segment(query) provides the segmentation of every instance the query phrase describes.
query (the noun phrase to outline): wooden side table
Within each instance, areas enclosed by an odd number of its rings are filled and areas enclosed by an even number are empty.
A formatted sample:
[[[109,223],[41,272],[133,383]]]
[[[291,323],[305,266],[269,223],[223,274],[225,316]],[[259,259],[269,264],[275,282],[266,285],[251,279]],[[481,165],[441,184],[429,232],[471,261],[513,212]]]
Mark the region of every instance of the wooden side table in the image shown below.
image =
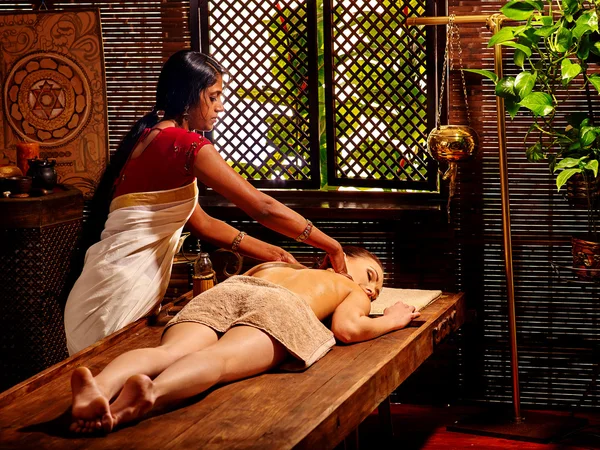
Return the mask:
[[[0,198],[0,297],[2,312],[0,316],[0,362],[0,391],[13,385],[68,357],[63,321],[63,310],[66,299],[65,285],[82,226],[83,210],[83,197],[81,191],[69,186],[57,186],[52,195],[24,198]]]

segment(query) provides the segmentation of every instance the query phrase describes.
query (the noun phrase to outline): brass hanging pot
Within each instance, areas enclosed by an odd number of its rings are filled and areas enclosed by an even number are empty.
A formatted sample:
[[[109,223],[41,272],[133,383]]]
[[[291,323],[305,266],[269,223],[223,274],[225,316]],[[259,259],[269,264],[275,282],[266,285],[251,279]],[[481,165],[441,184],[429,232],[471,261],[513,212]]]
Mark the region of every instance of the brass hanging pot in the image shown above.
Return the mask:
[[[427,148],[432,157],[440,162],[448,164],[448,169],[443,175],[442,180],[449,180],[449,195],[447,208],[448,212],[448,219],[450,222],[450,208],[451,200],[454,195],[458,168],[457,163],[471,159],[477,152],[479,141],[476,131],[470,127],[470,114],[467,96],[466,84],[462,67],[462,51],[458,26],[454,22],[455,15],[451,15],[449,19],[447,40],[445,51],[436,128],[431,131],[427,140]],[[458,47],[460,70],[467,116],[469,125],[440,125],[445,84],[446,71],[449,63],[451,71],[453,68],[453,53],[455,40]]]

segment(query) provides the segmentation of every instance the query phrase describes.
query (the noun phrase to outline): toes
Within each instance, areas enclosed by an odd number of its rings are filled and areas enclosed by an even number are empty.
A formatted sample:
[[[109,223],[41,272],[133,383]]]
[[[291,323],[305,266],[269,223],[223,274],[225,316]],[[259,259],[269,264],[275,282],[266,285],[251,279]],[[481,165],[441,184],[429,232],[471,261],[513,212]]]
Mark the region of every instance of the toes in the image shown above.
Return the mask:
[[[114,419],[112,415],[110,413],[106,413],[102,418],[101,425],[102,425],[102,429],[105,433],[109,433],[112,431],[114,424]]]
[[[81,419],[72,422],[69,427],[69,431],[76,433],[93,433],[98,431],[102,431],[106,428],[103,423],[103,419],[99,418],[100,419],[85,421]],[[109,415],[108,413],[104,415]]]

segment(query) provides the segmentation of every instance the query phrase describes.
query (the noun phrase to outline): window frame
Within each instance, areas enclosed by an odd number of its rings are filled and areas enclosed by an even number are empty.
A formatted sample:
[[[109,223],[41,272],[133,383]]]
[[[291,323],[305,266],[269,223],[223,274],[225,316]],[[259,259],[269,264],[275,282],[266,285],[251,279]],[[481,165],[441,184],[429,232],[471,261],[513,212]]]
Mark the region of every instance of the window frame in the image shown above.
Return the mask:
[[[301,190],[317,190],[323,192],[331,191],[326,187],[337,189],[342,186],[360,188],[410,189],[421,191],[421,195],[430,195],[439,196],[444,189],[440,182],[436,163],[432,160],[427,170],[427,181],[411,181],[360,179],[336,179],[335,174],[335,154],[337,143],[335,139],[335,114],[333,93],[331,88],[333,76],[332,59],[332,41],[331,16],[332,0],[324,0],[323,5],[324,10],[325,66],[325,134],[327,142],[327,160],[322,162],[319,138],[319,120],[311,120],[309,126],[310,164],[312,176],[310,180],[247,180],[256,187],[286,191]],[[427,80],[427,109],[426,124],[428,131],[435,126],[435,118],[438,101],[438,91],[440,64],[440,48],[442,56],[445,42],[444,35],[440,35],[435,27],[429,27],[426,31],[426,47],[433,49],[426,54]],[[317,0],[307,0],[307,7],[307,37],[309,97],[309,107],[311,111],[318,111],[319,103],[318,54]],[[210,21],[209,0],[190,0],[190,8],[191,48],[204,53],[210,53]],[[447,0],[426,0],[426,15],[435,15],[447,9]],[[447,116],[447,98],[442,113],[442,118]],[[324,175],[327,177],[327,186],[323,187],[321,181]],[[209,139],[213,138],[212,132],[205,133]]]

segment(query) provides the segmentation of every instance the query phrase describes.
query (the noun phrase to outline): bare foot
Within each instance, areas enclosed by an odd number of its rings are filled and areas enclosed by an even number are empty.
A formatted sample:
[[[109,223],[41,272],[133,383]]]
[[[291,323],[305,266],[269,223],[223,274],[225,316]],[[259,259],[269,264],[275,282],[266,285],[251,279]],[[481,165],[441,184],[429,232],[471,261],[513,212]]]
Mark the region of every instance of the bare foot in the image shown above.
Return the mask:
[[[102,393],[89,369],[85,367],[80,367],[74,370],[71,378],[72,400],[72,422],[69,430],[80,433],[87,433],[96,431],[100,429],[102,424],[102,418],[110,412],[108,399]]]
[[[138,419],[151,410],[154,405],[155,399],[152,380],[145,375],[138,374],[131,377],[126,381],[118,397],[110,406],[110,418],[102,421],[103,429],[107,432],[112,431],[117,425],[121,425]]]

